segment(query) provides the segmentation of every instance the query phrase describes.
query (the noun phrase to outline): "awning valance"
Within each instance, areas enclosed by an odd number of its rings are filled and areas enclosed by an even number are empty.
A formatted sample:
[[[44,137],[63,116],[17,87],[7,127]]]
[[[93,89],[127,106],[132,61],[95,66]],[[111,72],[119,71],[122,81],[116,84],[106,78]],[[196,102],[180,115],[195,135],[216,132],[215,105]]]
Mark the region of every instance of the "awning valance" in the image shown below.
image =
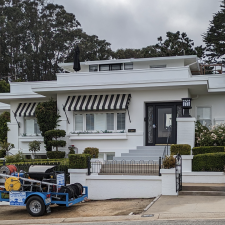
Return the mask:
[[[129,103],[131,96],[131,94],[114,94],[110,95],[93,95],[73,96],[68,96],[64,107],[64,110],[73,111],[81,111],[98,110],[96,111],[103,110],[124,110],[128,108]]]
[[[20,117],[25,116],[23,117],[28,116],[35,116],[35,110],[38,103],[34,102],[32,103],[19,103],[19,104],[16,110],[14,115],[16,116],[14,117],[18,116]]]

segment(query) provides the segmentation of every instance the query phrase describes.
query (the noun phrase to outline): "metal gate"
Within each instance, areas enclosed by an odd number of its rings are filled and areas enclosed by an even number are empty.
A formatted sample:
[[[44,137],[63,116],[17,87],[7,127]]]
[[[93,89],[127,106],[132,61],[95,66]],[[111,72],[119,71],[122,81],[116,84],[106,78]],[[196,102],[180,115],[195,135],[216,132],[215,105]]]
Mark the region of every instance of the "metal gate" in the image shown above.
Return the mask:
[[[180,154],[176,154],[178,155],[175,158],[176,162],[175,167],[175,172],[176,188],[176,192],[181,191],[182,191],[182,158]]]

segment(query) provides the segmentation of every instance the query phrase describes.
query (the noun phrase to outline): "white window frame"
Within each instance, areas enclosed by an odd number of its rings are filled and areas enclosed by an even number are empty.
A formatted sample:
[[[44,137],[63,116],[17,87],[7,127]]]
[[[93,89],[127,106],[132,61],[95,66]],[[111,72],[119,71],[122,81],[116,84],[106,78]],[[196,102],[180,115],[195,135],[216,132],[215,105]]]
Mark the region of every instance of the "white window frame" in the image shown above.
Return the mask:
[[[196,120],[199,121],[198,118],[198,108],[210,108],[210,115],[211,125],[210,126],[214,125],[213,124],[212,115],[212,107],[210,106],[196,106],[196,111],[195,116],[196,114]]]
[[[26,120],[28,120],[33,119],[37,121],[36,117],[32,116],[30,117],[24,117],[24,133],[27,135],[41,135],[41,130],[40,133],[35,133],[29,134],[31,133],[27,133],[26,126]],[[40,128],[39,129],[40,131]]]
[[[105,114],[108,113],[113,113],[114,115],[114,130],[108,130],[106,131],[118,132],[125,131],[126,129],[126,111],[124,110],[118,110],[114,111],[78,111],[74,112],[74,117],[73,115],[74,120],[73,125],[74,132],[82,132],[87,131],[86,128],[86,114],[90,114],[105,113]],[[125,113],[125,129],[123,130],[117,130],[117,113]],[[76,131],[75,124],[75,115],[77,114],[82,114],[83,116],[83,131],[77,130]],[[90,132],[96,132],[100,130],[98,130],[90,130]]]

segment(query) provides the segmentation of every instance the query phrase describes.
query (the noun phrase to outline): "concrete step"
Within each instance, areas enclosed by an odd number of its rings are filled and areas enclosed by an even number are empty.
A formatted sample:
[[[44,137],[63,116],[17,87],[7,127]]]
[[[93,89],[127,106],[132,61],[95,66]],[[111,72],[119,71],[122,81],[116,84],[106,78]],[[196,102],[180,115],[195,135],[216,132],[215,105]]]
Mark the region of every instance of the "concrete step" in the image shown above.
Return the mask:
[[[164,151],[165,145],[161,145],[159,146],[137,146],[137,150],[149,150],[153,149],[158,150],[163,149]],[[170,146],[168,146],[168,149],[170,149]]]
[[[182,191],[224,191],[225,193],[225,186],[183,186],[182,189]]]
[[[191,195],[208,196],[225,196],[225,184],[205,183],[196,183],[198,184],[183,183],[182,186],[182,191],[179,192],[179,195]]]
[[[131,154],[135,153],[133,154],[147,154],[147,153],[151,154],[155,154],[162,155],[164,151],[165,150],[129,150],[130,155]]]
[[[141,156],[145,157],[158,156],[158,157],[163,155],[164,154],[159,155],[161,154],[154,152],[150,153],[152,152],[148,152],[144,153],[141,153],[143,154],[137,153],[121,153],[121,157],[128,156]]]
[[[185,195],[200,196],[225,196],[225,192],[221,191],[181,191],[180,190],[179,195]]]
[[[147,157],[143,156],[126,156],[122,157],[113,157],[113,160],[120,161],[124,160],[127,161],[157,161],[155,162],[159,161],[159,157],[157,156],[151,156]]]

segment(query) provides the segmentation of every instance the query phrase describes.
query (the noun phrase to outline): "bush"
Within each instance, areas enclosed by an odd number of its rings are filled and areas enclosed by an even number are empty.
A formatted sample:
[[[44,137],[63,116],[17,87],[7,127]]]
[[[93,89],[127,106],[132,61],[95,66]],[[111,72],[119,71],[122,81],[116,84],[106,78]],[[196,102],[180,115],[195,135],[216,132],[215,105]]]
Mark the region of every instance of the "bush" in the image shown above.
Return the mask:
[[[13,163],[24,162],[25,161],[25,157],[21,151],[18,151],[18,153],[14,155],[10,155],[6,156],[5,155],[6,163]]]
[[[65,152],[59,151],[47,151],[47,153],[46,153],[48,158],[51,159],[61,159],[65,157]]]
[[[83,169],[88,168],[88,157],[90,157],[90,155],[86,154],[70,154],[69,157],[69,168],[72,169]]]
[[[224,146],[204,146],[200,147],[194,147],[192,150],[192,154],[195,155],[201,154],[212,153],[224,152],[225,151]]]
[[[163,161],[163,165],[165,169],[175,168],[176,160],[172,155],[170,156],[166,156],[166,157]]]
[[[91,157],[92,158],[98,158],[99,150],[98,148],[89,147],[85,148],[86,149],[82,152],[85,154],[89,154]]]
[[[58,138],[63,137],[65,137],[66,133],[65,130],[62,130],[56,129],[54,130],[50,130],[45,132],[45,138],[49,139],[48,140],[47,143],[47,146],[53,148],[51,147],[56,147],[56,151],[58,151],[58,147],[62,147],[66,146],[66,141],[62,140],[58,140]],[[52,140],[53,139],[55,140]]]
[[[224,171],[225,159],[225,151],[224,153],[220,152],[222,153],[211,153],[195,155],[193,158],[192,165],[192,171]]]
[[[195,136],[196,134],[196,146],[225,146],[225,124],[223,124],[212,126],[213,127],[209,130],[207,127],[203,126],[198,122],[196,124]]]
[[[4,158],[6,155],[6,151],[4,150],[0,150],[0,158]]]
[[[181,155],[190,155],[191,151],[191,146],[187,144],[172,144],[170,150],[171,148],[171,155],[177,155],[179,153]]]
[[[31,151],[33,153],[40,151],[40,147],[41,143],[40,141],[35,140],[29,143],[29,151]]]

